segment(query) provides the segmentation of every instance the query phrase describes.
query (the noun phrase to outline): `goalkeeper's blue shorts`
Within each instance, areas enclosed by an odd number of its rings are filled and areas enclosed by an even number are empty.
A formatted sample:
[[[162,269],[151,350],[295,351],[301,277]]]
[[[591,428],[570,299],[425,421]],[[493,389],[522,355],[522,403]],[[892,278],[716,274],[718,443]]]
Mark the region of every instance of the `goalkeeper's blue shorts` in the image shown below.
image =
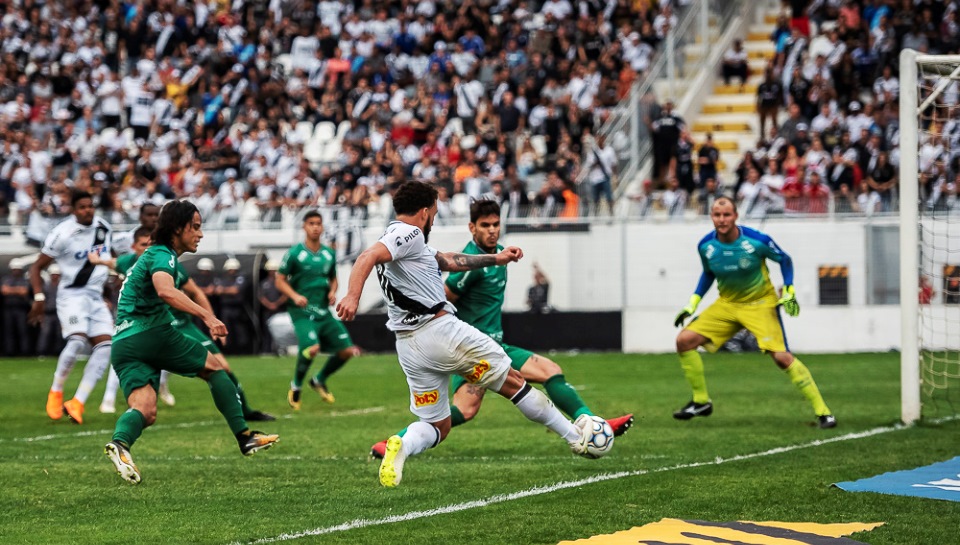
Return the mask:
[[[744,327],[756,337],[760,350],[767,352],[780,352],[789,351],[781,318],[775,298],[766,298],[750,303],[731,303],[722,299],[718,300],[711,305],[686,327],[710,340],[704,347],[710,352],[714,352]]]

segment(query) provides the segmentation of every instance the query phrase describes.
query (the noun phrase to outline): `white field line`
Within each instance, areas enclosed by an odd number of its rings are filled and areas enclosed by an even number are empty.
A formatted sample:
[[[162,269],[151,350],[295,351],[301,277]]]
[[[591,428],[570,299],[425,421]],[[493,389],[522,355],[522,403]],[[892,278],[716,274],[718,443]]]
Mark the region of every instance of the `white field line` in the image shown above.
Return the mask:
[[[52,434],[30,437],[8,438],[0,438],[0,443],[9,442],[23,442],[27,443],[72,438],[112,434],[114,429],[103,429],[99,430],[91,430],[62,434]],[[152,426],[146,429],[154,430],[181,429],[208,426],[222,424],[223,420],[205,421],[172,424],[160,424]],[[370,414],[384,411],[386,407],[370,407],[366,408],[343,411],[334,411],[327,413],[322,417],[341,417]],[[293,415],[288,414],[278,417],[280,419],[291,419]]]
[[[408,521],[474,509],[505,502],[552,493],[561,490],[578,487],[595,483],[651,474],[718,465],[764,457],[846,441],[870,437],[910,428],[906,425],[898,424],[809,442],[779,447],[765,451],[733,456],[728,458],[720,457],[707,461],[680,464],[657,468],[601,474],[591,477],[574,481],[566,481],[531,488],[507,494],[500,494],[481,499],[376,519],[357,519],[333,526],[312,529],[254,540],[246,543],[253,545],[289,541],[307,537],[337,533],[359,528],[378,526]],[[957,416],[929,422],[936,424],[958,419]],[[239,545],[241,542],[234,542],[230,545]]]

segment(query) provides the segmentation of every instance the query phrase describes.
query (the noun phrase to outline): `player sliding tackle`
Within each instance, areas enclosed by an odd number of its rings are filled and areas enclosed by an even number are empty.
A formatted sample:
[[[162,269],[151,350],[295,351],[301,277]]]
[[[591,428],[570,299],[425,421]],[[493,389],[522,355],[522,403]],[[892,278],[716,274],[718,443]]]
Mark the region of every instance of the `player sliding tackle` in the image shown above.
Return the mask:
[[[469,383],[494,391],[511,400],[528,419],[546,426],[567,441],[572,451],[582,455],[591,436],[592,422],[586,414],[574,424],[567,420],[545,395],[531,387],[517,370],[511,368],[510,359],[499,344],[473,327],[456,318],[454,306],[446,300],[440,271],[467,271],[516,262],[522,257],[522,250],[511,246],[496,254],[474,255],[439,252],[426,244],[437,212],[437,191],[432,186],[418,182],[407,182],[397,191],[393,204],[398,220],[390,223],[381,239],[361,254],[350,275],[347,294],[337,305],[338,316],[347,322],[355,317],[364,283],[375,267],[388,310],[388,328],[396,333],[398,358],[408,382],[411,410],[420,420],[409,425],[405,434],[390,437],[378,472],[382,486],[393,487],[400,483],[406,458],[436,446],[447,436],[452,424],[448,392],[450,376],[463,376]]]
[[[768,235],[736,224],[738,216],[735,204],[728,197],[720,197],[714,203],[710,212],[715,229],[697,244],[703,271],[695,292],[674,321],[679,328],[694,313],[702,297],[716,278],[720,298],[680,332],[676,340],[676,346],[685,376],[693,391],[693,400],[673,414],[675,419],[684,420],[712,414],[713,406],[706,388],[702,359],[696,348],[703,346],[713,353],[743,327],[755,335],[762,351],[769,353],[776,364],[787,373],[793,383],[810,402],[821,428],[836,427],[836,420],[823,400],[818,388],[806,366],[789,351],[778,309],[781,305],[789,316],[798,316],[800,308],[794,293],[792,260]],[[784,281],[783,293],[779,300],[765,263],[767,259],[780,263]]]
[[[189,339],[171,324],[174,319],[170,308],[185,312],[202,320],[214,339],[224,339],[228,332],[223,323],[206,308],[196,303],[180,290],[189,277],[177,258],[185,252],[196,252],[201,236],[201,216],[194,205],[186,201],[171,201],[162,208],[152,246],[143,253],[123,282],[117,309],[116,329],[111,360],[130,408],[117,421],[112,439],[103,449],[122,478],[134,484],[139,483],[141,476],[128,451],[146,428],[155,422],[160,371],[167,370],[186,377],[200,377],[208,383],[216,405],[236,437],[241,453],[248,456],[272,446],[279,437],[249,430],[244,417],[237,389],[219,360],[200,343]]]
[[[543,385],[547,395],[556,406],[573,419],[593,413],[565,378],[559,365],[551,360],[527,350],[503,342],[502,313],[507,277],[507,266],[492,266],[477,270],[450,273],[445,283],[445,297],[457,306],[457,317],[489,336],[501,346],[507,355],[512,368],[519,371],[526,381]],[[495,201],[481,200],[471,204],[469,229],[473,239],[463,249],[463,254],[474,255],[495,254],[505,249],[499,243],[501,231],[500,207]],[[456,375],[451,378],[450,391],[454,394],[451,408],[451,426],[455,427],[474,419],[480,408],[486,389],[469,383],[462,376]],[[615,435],[620,436],[633,424],[633,414],[628,414],[608,421]],[[371,447],[371,456],[383,458],[387,441],[381,441]]]

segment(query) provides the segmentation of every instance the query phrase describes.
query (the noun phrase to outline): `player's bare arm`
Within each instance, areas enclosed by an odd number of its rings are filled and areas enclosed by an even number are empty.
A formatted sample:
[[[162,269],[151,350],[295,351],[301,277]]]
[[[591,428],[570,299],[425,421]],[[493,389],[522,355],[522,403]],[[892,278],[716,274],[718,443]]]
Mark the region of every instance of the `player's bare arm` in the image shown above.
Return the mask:
[[[211,315],[215,315],[212,306],[203,291],[191,278],[180,288],[192,301],[201,307]],[[214,335],[214,340],[220,341],[224,343],[226,342],[226,336],[220,337]]]
[[[511,262],[516,262],[523,257],[522,249],[515,247],[509,247],[497,254],[490,254],[478,255],[447,252],[437,252],[436,258],[441,270],[453,272],[459,272],[477,269],[492,266],[505,265]]]
[[[106,259],[102,258],[100,254],[96,252],[89,252],[87,258],[89,262],[95,265],[104,265],[112,270],[116,270],[116,258],[108,258]]]
[[[30,283],[34,294],[34,301],[28,314],[28,323],[35,326],[40,325],[43,321],[45,306],[45,299],[43,290],[44,284],[41,275],[41,271],[45,270],[54,260],[51,256],[41,253],[31,267],[29,274]]]
[[[211,312],[196,303],[182,291],[176,288],[173,277],[169,273],[161,271],[153,274],[151,278],[158,295],[164,302],[173,308],[188,313],[201,319],[213,337],[224,337],[228,334],[225,325]]]
[[[328,301],[329,305],[332,306],[336,304],[336,296],[338,289],[338,282],[337,278],[334,278],[329,282]]]
[[[383,243],[377,242],[366,250],[359,256],[352,269],[348,282],[347,295],[337,304],[336,309],[339,318],[344,321],[351,321],[355,316],[364,284],[375,266],[392,261],[393,257],[388,249]]]
[[[277,273],[275,277],[275,284],[278,290],[298,307],[303,308],[308,304],[308,299],[295,291],[289,283],[285,274]]]

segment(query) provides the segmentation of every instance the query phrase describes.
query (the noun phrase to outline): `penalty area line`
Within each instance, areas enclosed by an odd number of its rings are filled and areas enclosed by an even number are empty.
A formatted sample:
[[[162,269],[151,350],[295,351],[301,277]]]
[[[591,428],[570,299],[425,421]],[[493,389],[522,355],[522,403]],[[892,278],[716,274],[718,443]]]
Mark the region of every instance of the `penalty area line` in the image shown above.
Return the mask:
[[[494,495],[486,498],[375,519],[357,519],[333,526],[317,528],[244,542],[234,541],[229,545],[256,545],[296,540],[300,538],[332,534],[362,528],[386,525],[454,513],[551,493],[562,490],[603,482],[638,476],[711,466],[759,458],[846,441],[865,438],[910,428],[902,423],[803,443],[778,447],[764,451],[726,457],[718,457],[712,460],[679,464],[649,469],[600,474],[590,477],[573,481],[564,481],[548,485],[538,486],[511,493]]]

